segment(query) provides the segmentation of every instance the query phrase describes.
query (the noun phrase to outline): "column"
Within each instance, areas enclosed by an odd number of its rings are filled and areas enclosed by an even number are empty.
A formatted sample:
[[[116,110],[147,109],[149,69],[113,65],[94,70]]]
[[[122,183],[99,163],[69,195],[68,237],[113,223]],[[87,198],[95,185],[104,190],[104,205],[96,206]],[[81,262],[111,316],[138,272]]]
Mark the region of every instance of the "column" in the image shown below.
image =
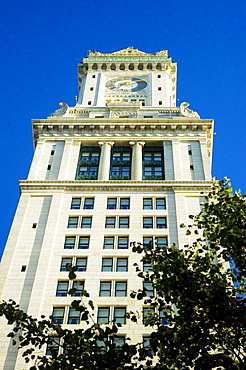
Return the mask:
[[[133,147],[132,150],[132,156],[131,175],[131,180],[135,180],[140,181],[142,180],[142,147],[144,146],[145,142],[129,142],[129,144]]]
[[[114,144],[114,142],[101,142],[97,143],[101,146],[101,154],[100,159],[98,176],[98,180],[109,180],[110,161],[111,155],[111,148]]]
[[[164,167],[165,177],[164,175],[165,180],[174,180],[174,171],[173,160],[173,156],[172,141],[170,140],[165,140],[163,141],[164,159]]]

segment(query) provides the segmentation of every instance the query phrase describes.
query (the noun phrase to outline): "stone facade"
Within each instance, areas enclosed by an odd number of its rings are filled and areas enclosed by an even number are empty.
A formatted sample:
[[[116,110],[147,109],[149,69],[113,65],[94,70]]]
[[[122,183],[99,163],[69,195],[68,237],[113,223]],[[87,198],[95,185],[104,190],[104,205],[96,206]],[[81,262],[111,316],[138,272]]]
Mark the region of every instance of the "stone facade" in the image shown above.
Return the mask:
[[[129,299],[129,292],[141,288],[142,282],[137,276],[132,263],[139,262],[139,257],[131,252],[128,243],[152,237],[169,245],[174,244],[179,248],[192,241],[178,225],[189,222],[189,215],[198,213],[204,192],[209,189],[211,182],[211,160],[213,129],[213,119],[200,119],[198,114],[187,108],[187,102],[176,108],[176,66],[165,51],[153,54],[147,54],[133,48],[128,48],[112,54],[104,54],[93,51],[79,64],[79,98],[75,107],[69,107],[63,102],[60,108],[46,119],[33,119],[33,137],[35,145],[35,152],[27,180],[20,182],[21,196],[5,250],[0,270],[0,296],[2,300],[13,299],[20,303],[20,307],[38,318],[43,314],[47,316],[51,315],[54,308],[64,308],[63,324],[75,329],[79,324],[69,324],[69,307],[72,297],[56,294],[59,283],[68,281],[67,271],[61,271],[61,263],[67,259],[82,266],[77,276],[91,296],[95,304],[95,321],[100,308],[109,308],[110,320],[117,308],[142,311],[141,302]],[[11,345],[6,336],[10,329],[2,318],[0,324],[0,361],[3,370],[28,369],[16,348]],[[152,331],[142,324],[137,325],[127,321],[119,330],[120,335],[131,337],[133,342],[139,342]],[[99,295],[103,282],[111,282],[110,297]],[[116,285],[123,282],[127,288],[125,296],[117,296]]]

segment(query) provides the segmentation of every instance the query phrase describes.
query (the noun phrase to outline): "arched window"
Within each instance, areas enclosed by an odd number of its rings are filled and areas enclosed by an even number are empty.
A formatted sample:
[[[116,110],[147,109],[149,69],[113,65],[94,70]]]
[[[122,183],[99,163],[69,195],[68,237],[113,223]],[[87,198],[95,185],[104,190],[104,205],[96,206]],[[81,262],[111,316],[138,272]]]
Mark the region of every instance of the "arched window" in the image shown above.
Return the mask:
[[[120,69],[121,70],[125,70],[125,64],[120,64],[119,70]]]
[[[97,70],[98,68],[97,63],[94,63],[92,66],[92,70]]]
[[[116,66],[115,63],[112,63],[110,67],[111,70],[116,70]]]
[[[152,70],[152,64],[150,62],[147,66],[148,71],[149,70]]]
[[[134,70],[134,64],[132,62],[129,66],[129,70]]]
[[[105,63],[104,62],[101,66],[102,71],[103,70],[106,70],[107,68]]]
[[[139,63],[138,68],[138,70],[143,70],[143,63]]]
[[[156,66],[157,71],[158,70],[162,70],[161,63],[158,63]]]

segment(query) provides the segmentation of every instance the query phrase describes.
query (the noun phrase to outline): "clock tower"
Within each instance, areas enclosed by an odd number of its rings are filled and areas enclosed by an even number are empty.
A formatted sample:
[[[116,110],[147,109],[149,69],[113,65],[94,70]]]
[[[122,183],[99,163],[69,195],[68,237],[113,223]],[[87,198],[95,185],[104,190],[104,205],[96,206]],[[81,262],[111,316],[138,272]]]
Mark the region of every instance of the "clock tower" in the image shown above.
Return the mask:
[[[199,213],[202,193],[209,190],[211,183],[211,166],[213,127],[213,120],[200,118],[198,113],[188,108],[189,104],[185,102],[176,107],[176,79],[177,67],[165,50],[151,54],[129,47],[116,52],[104,54],[93,50],[78,64],[78,101],[73,108],[62,102],[59,108],[45,119],[32,119],[35,151],[28,178],[20,181],[20,199],[3,257],[0,272],[0,299],[7,301],[11,299],[19,303],[21,309],[37,318],[53,315],[55,321],[70,329],[81,328],[80,313],[70,306],[73,299],[68,293],[74,284],[68,277],[67,264],[77,266],[77,285],[89,292],[95,306],[94,319],[100,324],[114,321],[121,324],[118,340],[120,345],[129,337],[133,343],[142,343],[147,346],[152,327],[145,325],[144,317],[146,308],[141,301],[130,299],[130,292],[145,287],[149,295],[154,294],[152,283],[144,283],[136,274],[134,263],[139,263],[144,271],[148,266],[141,265],[139,256],[132,252],[130,243],[134,241],[164,247],[174,244],[180,249],[193,240],[178,226],[182,223],[188,224],[190,215]],[[4,370],[21,370],[26,367],[16,345],[12,346],[7,337],[10,328],[2,317],[0,323],[0,362]],[[136,325],[125,318],[128,311],[139,311],[142,316]],[[49,353],[49,349],[45,345],[38,354]],[[157,311],[166,325],[165,312]]]

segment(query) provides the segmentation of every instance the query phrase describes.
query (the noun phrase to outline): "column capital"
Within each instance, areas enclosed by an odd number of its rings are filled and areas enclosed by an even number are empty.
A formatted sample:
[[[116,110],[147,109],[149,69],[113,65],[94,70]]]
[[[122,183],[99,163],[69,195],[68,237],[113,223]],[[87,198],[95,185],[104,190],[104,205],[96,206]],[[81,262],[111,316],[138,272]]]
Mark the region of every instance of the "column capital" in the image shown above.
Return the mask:
[[[142,146],[146,145],[145,144],[145,142],[141,141],[131,141],[130,140],[129,145],[133,146],[138,144]]]
[[[110,145],[112,147],[114,144],[114,142],[110,142],[106,141],[105,142],[101,141],[97,143],[99,144],[98,145],[102,146],[108,144],[106,145]]]

